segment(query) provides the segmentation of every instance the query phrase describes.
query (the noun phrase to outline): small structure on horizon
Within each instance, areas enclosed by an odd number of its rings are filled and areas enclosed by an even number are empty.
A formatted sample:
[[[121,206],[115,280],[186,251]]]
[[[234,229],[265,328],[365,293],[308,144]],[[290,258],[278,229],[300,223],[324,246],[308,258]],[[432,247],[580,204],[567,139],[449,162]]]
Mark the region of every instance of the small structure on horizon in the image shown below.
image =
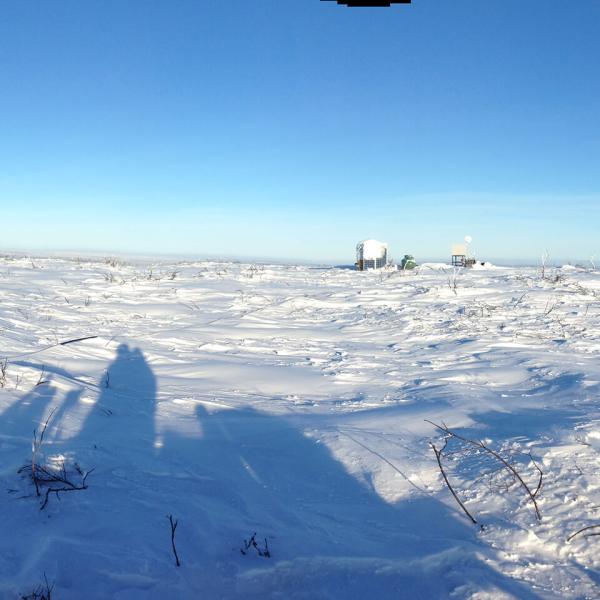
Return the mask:
[[[355,265],[357,269],[361,271],[382,268],[386,266],[387,262],[387,258],[388,244],[371,239],[359,242],[356,247],[356,261]]]
[[[467,244],[452,244],[452,266],[459,266],[463,267],[466,266],[467,260]]]
[[[464,243],[452,245],[452,266],[471,267],[478,261],[469,255],[469,245],[472,241],[472,237],[468,234],[464,239]]]

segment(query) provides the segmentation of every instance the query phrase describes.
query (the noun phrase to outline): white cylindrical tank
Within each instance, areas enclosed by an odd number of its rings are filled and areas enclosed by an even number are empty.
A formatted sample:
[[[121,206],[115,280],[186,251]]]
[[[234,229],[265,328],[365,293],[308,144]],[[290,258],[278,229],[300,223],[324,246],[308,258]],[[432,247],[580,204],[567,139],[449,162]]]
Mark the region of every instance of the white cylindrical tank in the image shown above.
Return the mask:
[[[356,247],[357,262],[356,265],[358,270],[376,269],[384,267],[387,263],[387,256],[388,244],[372,239],[359,242]]]

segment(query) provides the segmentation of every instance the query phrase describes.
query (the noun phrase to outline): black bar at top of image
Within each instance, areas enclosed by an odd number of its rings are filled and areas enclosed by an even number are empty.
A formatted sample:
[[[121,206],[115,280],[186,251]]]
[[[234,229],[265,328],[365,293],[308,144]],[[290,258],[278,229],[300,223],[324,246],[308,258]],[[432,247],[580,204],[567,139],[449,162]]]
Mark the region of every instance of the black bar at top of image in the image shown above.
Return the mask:
[[[389,7],[393,4],[410,4],[412,0],[337,0],[337,4],[340,5],[344,5],[348,7]],[[336,1],[336,0],[320,0],[323,1]]]

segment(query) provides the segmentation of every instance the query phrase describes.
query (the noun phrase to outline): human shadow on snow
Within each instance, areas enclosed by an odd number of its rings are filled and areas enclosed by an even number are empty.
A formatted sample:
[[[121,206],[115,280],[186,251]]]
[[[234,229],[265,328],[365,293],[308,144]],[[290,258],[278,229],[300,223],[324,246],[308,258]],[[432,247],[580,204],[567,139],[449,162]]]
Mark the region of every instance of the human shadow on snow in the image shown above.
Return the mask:
[[[33,430],[40,430],[49,414],[49,407],[52,403],[57,391],[53,385],[48,383],[34,387],[32,390],[16,400],[3,411],[0,415],[0,433],[14,437],[24,436],[28,438],[33,437]]]
[[[116,355],[100,381],[100,395],[84,419],[80,430],[74,442],[80,448],[92,449],[112,453],[120,453],[124,459],[129,456],[142,462],[153,452],[155,431],[154,418],[156,399],[156,379],[141,350],[122,343],[117,348]]]
[[[348,471],[316,437],[309,437],[288,419],[247,408],[208,412],[202,403],[196,407],[197,435],[186,436],[174,431],[164,433],[160,451],[155,448],[156,379],[142,352],[122,343],[101,382],[101,393],[83,420],[79,434],[64,443],[88,466],[120,466],[126,474],[130,504],[126,536],[143,555],[144,530],[148,527],[148,506],[162,515],[165,498],[170,502],[169,508],[186,526],[186,537],[181,542],[186,555],[200,564],[230,564],[222,573],[198,574],[206,592],[225,597],[264,597],[287,592],[293,583],[296,597],[334,598],[343,595],[349,598],[373,596],[381,598],[442,598],[457,589],[502,591],[527,600],[539,597],[530,588],[497,572],[476,555],[489,550],[478,538],[477,529],[469,525],[460,514],[425,493],[394,504],[387,503],[370,487]],[[48,387],[25,396],[2,414],[2,423],[40,422],[56,390]],[[262,545],[266,537],[272,552],[271,560],[241,555],[242,542],[255,532]],[[93,476],[99,499],[89,509],[107,511],[100,499],[110,503],[117,488],[103,489],[110,471],[99,468]],[[60,417],[80,403],[80,389],[69,394]],[[89,579],[99,577],[83,555],[76,560]],[[250,589],[243,573],[258,566],[263,571],[254,573]],[[125,498],[121,496],[119,510],[123,510]],[[110,523],[108,512],[101,523]],[[147,465],[160,463],[155,471]],[[96,531],[98,542],[104,533]],[[114,534],[106,530],[107,541]],[[148,548],[151,557],[158,550]]]

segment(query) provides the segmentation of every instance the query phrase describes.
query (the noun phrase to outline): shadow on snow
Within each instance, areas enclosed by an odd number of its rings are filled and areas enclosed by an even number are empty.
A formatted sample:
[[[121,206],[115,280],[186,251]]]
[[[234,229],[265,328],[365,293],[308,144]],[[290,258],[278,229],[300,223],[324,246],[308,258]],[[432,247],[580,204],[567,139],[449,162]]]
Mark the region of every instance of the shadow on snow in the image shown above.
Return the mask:
[[[222,596],[269,597],[274,594],[303,598],[367,597],[390,598],[443,598],[459,588],[467,595],[480,590],[503,591],[525,599],[538,597],[528,587],[495,571],[475,555],[487,548],[477,540],[477,529],[469,526],[457,512],[427,494],[391,506],[350,474],[322,443],[306,435],[283,418],[250,409],[209,412],[199,404],[194,415],[202,433],[190,438],[175,432],[166,433],[161,449],[154,448],[157,381],[142,352],[122,344],[108,370],[108,386],[101,380],[99,398],[85,417],[77,436],[58,443],[91,466],[99,466],[81,509],[93,525],[95,544],[112,543],[119,549],[124,535],[128,542],[111,560],[121,565],[133,548],[139,553],[131,569],[153,559],[167,566],[171,558],[165,549],[163,536],[148,535],[170,510],[185,524],[187,535],[179,542],[186,560],[199,568],[188,576],[188,584]],[[44,418],[57,390],[49,384],[25,395],[2,413],[0,433],[26,435]],[[58,587],[74,567],[82,570],[79,581],[91,590],[101,576],[92,551],[87,555],[84,543],[63,559],[50,542],[40,557],[40,569],[52,557]],[[272,554],[271,560],[240,554],[242,541],[256,531],[260,540],[267,537]],[[70,392],[56,414],[61,421],[79,404],[81,389]],[[121,468],[125,473],[127,489],[120,492],[117,481],[109,490],[103,479]],[[145,590],[145,597],[164,597],[172,574],[161,581],[162,591]],[[90,532],[78,531],[75,524],[69,524],[72,534],[86,540]],[[127,517],[113,521],[111,504]],[[105,593],[118,590],[118,582],[107,582]],[[52,530],[57,538],[67,536],[63,529]]]

